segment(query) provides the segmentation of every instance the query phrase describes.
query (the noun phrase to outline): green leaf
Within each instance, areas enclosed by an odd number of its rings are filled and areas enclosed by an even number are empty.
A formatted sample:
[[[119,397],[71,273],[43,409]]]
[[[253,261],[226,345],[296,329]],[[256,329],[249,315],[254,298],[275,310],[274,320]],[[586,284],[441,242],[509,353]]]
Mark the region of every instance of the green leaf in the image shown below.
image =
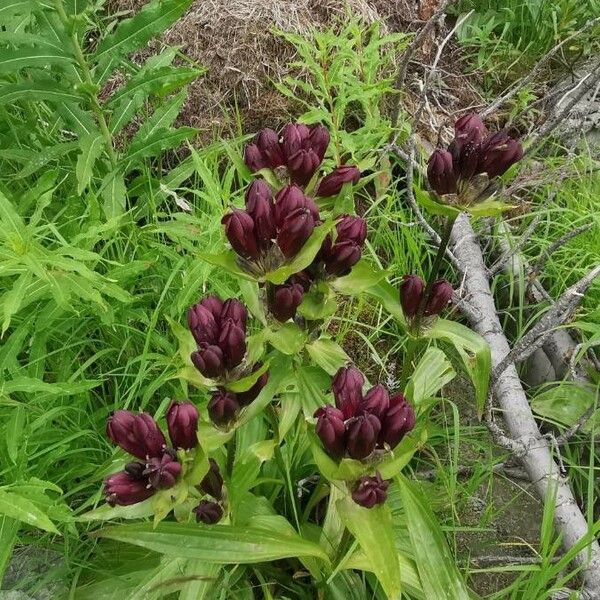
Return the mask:
[[[455,217],[460,214],[461,210],[453,206],[436,201],[427,191],[415,186],[414,187],[414,191],[417,202],[432,214],[446,216]]]
[[[298,313],[308,320],[322,320],[326,319],[334,314],[338,308],[338,304],[328,284],[324,282],[313,284],[310,290],[304,294],[302,301],[298,309]]]
[[[274,348],[287,355],[297,355],[301,350],[306,342],[307,335],[295,322],[287,322],[277,329],[264,329],[264,339],[270,343]]]
[[[395,546],[393,522],[390,508],[385,504],[369,509],[359,506],[349,496],[337,502],[338,510],[343,522],[357,540],[371,566],[371,571],[376,575],[389,600],[400,600],[402,587],[401,583],[400,564]],[[440,599],[444,597],[432,595],[431,598]]]
[[[325,389],[329,389],[331,385],[331,379],[327,373],[319,367],[315,366],[301,366],[296,369],[296,381],[305,417],[312,418],[315,410],[325,404]]]
[[[263,374],[269,370],[269,362],[265,361],[263,365],[258,369],[250,374],[233,382],[231,382],[225,385],[226,389],[236,393],[247,391],[254,385]]]
[[[455,372],[445,354],[439,349],[434,347],[429,347],[425,352],[412,374],[409,380],[406,390],[406,395],[413,403],[417,407],[426,400],[436,395],[441,389],[445,385],[451,381],[455,376]]]
[[[203,70],[190,67],[178,67],[166,66],[150,70],[143,70],[132,77],[124,86],[120,88],[111,96],[107,102],[107,108],[114,109],[125,101],[137,96],[144,98],[151,96],[163,97],[189,83],[202,74]],[[169,127],[169,123],[161,127]]]
[[[237,260],[237,256],[231,249],[218,254],[202,253],[204,252],[197,253],[197,257],[210,264],[215,266],[220,267],[237,276],[247,280],[254,281],[254,277],[250,274],[244,271],[239,265]]]
[[[383,280],[371,287],[366,289],[364,292],[373,297],[406,329],[406,320],[402,311],[399,299],[399,293],[397,289],[385,280]]]
[[[0,228],[0,237],[4,237],[12,242],[14,250],[19,253],[24,251],[26,247],[27,232],[26,227],[22,219],[6,196],[0,192],[0,223],[3,225]]]
[[[372,471],[372,465],[348,458],[344,458],[338,461],[333,460],[324,450],[321,442],[315,433],[313,427],[309,427],[308,434],[311,444],[312,455],[320,473],[324,475],[329,481],[334,482],[347,481],[354,482],[369,471]]]
[[[487,342],[478,334],[467,327],[457,322],[438,318],[422,335],[430,339],[440,339],[452,344],[459,354],[466,371],[474,386],[477,409],[480,418],[487,396],[491,371],[491,353]]]
[[[362,293],[382,281],[389,273],[383,270],[376,270],[373,265],[365,259],[361,259],[353,268],[350,274],[334,280],[331,285],[338,293],[349,295],[356,295]]]
[[[95,136],[86,136],[81,139],[81,153],[78,158],[75,171],[78,183],[77,190],[77,194],[82,194],[87,187],[93,174],[93,169],[95,162],[102,152],[104,140],[100,134]]]
[[[351,361],[350,357],[346,353],[341,346],[328,337],[322,337],[307,345],[306,348],[312,360],[330,375],[334,375],[338,369]]]
[[[568,426],[573,426],[591,406],[598,406],[598,392],[597,388],[563,380],[559,385],[549,388],[537,393],[531,401],[531,406],[535,413],[553,422]],[[593,427],[597,427],[599,421],[597,414],[585,424],[584,431],[588,431]]]
[[[6,491],[0,489],[0,513],[11,518],[48,532],[59,534],[55,526],[45,513],[37,507],[34,503],[20,495]]]
[[[155,109],[153,113],[140,127],[138,131],[134,136],[132,141],[135,142],[142,139],[146,139],[158,130],[171,127],[177,118],[183,104],[187,97],[187,90],[184,90],[167,101],[163,102]]]
[[[38,101],[42,100],[60,103],[73,102],[80,102],[83,98],[72,91],[62,88],[56,82],[34,81],[9,84],[0,86],[0,104],[11,104],[19,100],[23,100]]]
[[[87,512],[75,518],[76,521],[82,522],[103,521],[119,519],[137,519],[149,517],[153,515],[152,497],[130,506],[112,506],[105,504],[98,508]]]
[[[426,598],[433,598],[441,600],[468,600],[473,597],[466,586],[456,566],[455,560],[447,545],[442,532],[434,516],[429,509],[428,501],[421,497],[409,481],[400,474],[396,479],[400,489],[403,507],[407,516],[406,520],[416,564]]]
[[[284,535],[279,531],[275,533],[261,527],[236,527],[228,525],[210,525],[162,522],[155,529],[148,523],[130,524],[106,528],[98,532],[98,536],[136,545],[170,556],[204,560],[208,563],[225,564],[252,564],[294,557],[317,557],[328,563],[328,557],[318,545],[303,539],[299,535],[290,533]]]
[[[7,567],[11,558],[13,547],[17,540],[17,535],[19,527],[19,521],[0,515],[0,581],[2,581]]]
[[[100,195],[104,201],[103,208],[106,218],[111,219],[121,216],[126,211],[126,188],[123,173],[119,171],[112,171],[104,177],[101,186]]]
[[[179,18],[189,7],[193,0],[164,0],[160,1],[155,0],[147,5],[132,18],[122,21],[113,33],[104,37],[101,41],[93,58],[97,63],[106,60],[112,61],[142,47],[154,36],[160,34]]]
[[[180,146],[183,142],[196,136],[197,130],[191,127],[181,127],[176,129],[158,129],[149,137],[135,142],[131,144],[121,161],[121,162],[129,165],[129,167],[144,158],[158,156],[162,151]]]
[[[0,74],[13,73],[25,68],[47,68],[49,65],[66,66],[72,63],[72,59],[58,51],[39,48],[25,48],[13,49],[4,48],[0,50]]]
[[[333,220],[329,220],[315,228],[311,236],[304,245],[298,254],[288,263],[265,275],[265,279],[270,282],[276,284],[282,284],[292,275],[302,270],[311,264],[320,249],[325,238],[334,225]]]
[[[4,335],[10,325],[12,317],[18,312],[25,297],[25,293],[31,282],[32,278],[32,274],[30,271],[26,271],[19,276],[10,290],[4,294],[2,306],[3,319],[1,335]]]
[[[109,128],[111,135],[115,135],[132,120],[135,114],[144,104],[145,99],[142,93],[139,93],[125,97],[120,103],[118,103],[111,116]]]

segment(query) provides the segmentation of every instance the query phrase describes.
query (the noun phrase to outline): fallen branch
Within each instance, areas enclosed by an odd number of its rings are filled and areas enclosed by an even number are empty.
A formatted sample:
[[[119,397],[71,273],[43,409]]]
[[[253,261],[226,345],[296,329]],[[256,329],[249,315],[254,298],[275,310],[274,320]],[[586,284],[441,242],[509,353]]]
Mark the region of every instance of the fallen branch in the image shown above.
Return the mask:
[[[566,480],[553,459],[549,442],[541,435],[520,380],[515,365],[511,363],[499,376],[493,387],[494,395],[502,412],[509,436],[505,435],[492,420],[490,424],[493,435],[500,435],[509,440],[509,446],[516,444],[521,450],[518,454],[522,464],[538,493],[545,501],[555,501],[554,519],[566,551],[588,535],[588,525]],[[467,216],[463,214],[458,218],[453,231],[453,252],[459,261],[470,303],[481,314],[481,318],[471,321],[472,328],[485,338],[491,349],[493,369],[496,369],[511,350],[501,325],[489,283],[487,271],[482,254]],[[600,545],[595,541],[591,541],[587,550],[580,552],[574,559],[581,568],[585,586],[584,598],[600,598]]]

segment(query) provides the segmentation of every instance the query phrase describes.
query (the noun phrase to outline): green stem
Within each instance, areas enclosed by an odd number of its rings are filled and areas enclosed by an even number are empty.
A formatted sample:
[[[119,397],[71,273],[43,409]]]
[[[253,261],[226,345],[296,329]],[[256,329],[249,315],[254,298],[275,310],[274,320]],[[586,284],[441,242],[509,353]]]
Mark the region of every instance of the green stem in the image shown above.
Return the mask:
[[[229,475],[231,477],[233,473],[236,449],[236,432],[234,434],[227,444],[227,459],[226,471]]]
[[[87,86],[92,110],[98,123],[100,130],[105,142],[106,149],[113,169],[117,164],[117,156],[114,150],[112,136],[108,127],[104,113],[98,99],[97,94],[93,92],[96,85],[92,77],[91,72],[75,31],[72,31],[70,38],[76,60],[81,70],[85,84]],[[63,25],[67,31],[71,28],[71,21],[64,9],[62,0],[54,0],[54,4],[59,17]]]
[[[412,370],[412,363],[414,359],[418,345],[418,338],[410,336],[407,342],[406,351],[404,355],[401,373],[401,377],[399,387],[400,391],[404,391],[407,383],[409,374]]]

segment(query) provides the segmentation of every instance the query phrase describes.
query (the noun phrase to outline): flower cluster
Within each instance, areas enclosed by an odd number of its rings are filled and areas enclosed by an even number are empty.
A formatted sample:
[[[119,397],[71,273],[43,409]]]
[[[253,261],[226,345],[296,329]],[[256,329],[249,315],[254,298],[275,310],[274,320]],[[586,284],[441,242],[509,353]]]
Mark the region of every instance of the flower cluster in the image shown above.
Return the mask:
[[[410,320],[417,315],[422,301],[426,286],[423,280],[417,275],[404,275],[400,288],[400,300],[404,315]],[[429,317],[438,315],[449,303],[452,297],[453,291],[451,284],[444,278],[434,282],[431,288],[431,292],[423,310],[423,316]]]
[[[327,405],[316,410],[315,415],[317,419],[316,432],[328,454],[336,460],[346,456],[359,460],[367,459],[377,448],[395,448],[405,435],[413,429],[415,422],[415,412],[402,393],[391,396],[383,384],[376,385],[363,394],[365,379],[362,373],[355,367],[341,367],[332,381],[332,388],[335,399],[335,406]]]
[[[107,500],[111,505],[128,505],[137,503],[151,496],[158,490],[173,487],[181,473],[182,467],[177,458],[176,449],[189,450],[197,446],[198,410],[191,402],[173,402],[167,411],[167,426],[172,447],[168,447],[165,437],[155,420],[147,413],[136,414],[126,410],[116,410],[107,421],[106,432],[110,440],[138,460],[127,464],[124,471],[112,475],[105,481],[105,489]]]
[[[375,476],[363,476],[356,482],[352,490],[351,495],[352,499],[358,504],[366,508],[372,508],[385,502],[387,498],[387,491],[389,487],[389,481],[383,480],[380,473],[376,471]]]
[[[242,363],[246,352],[246,337],[247,309],[241,302],[235,299],[222,300],[214,295],[210,295],[188,309],[188,325],[197,345],[197,350],[191,353],[191,359],[194,365],[204,376],[224,383],[240,379],[247,370]],[[244,392],[234,393],[221,386],[213,393],[208,405],[209,416],[216,425],[226,425],[235,419],[241,408],[250,404],[258,395],[268,380],[268,373],[263,373],[251,388]],[[249,372],[255,372],[263,366],[257,362]]]
[[[457,196],[459,205],[468,205],[473,202],[483,200],[493,193],[494,189],[490,184],[490,180],[503,174],[524,155],[521,143],[504,129],[492,134],[488,132],[480,116],[472,112],[460,118],[455,124],[455,136],[447,150],[439,148],[434,151],[428,162],[427,175],[430,186],[440,196],[452,194]]]

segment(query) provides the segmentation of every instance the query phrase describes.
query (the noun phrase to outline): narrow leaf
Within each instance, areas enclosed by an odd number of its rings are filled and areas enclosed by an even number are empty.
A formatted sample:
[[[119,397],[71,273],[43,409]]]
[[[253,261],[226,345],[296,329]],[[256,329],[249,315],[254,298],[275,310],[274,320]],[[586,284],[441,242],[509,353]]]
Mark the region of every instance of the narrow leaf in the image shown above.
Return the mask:
[[[97,159],[101,155],[103,148],[103,138],[100,134],[95,136],[87,136],[81,139],[81,151],[76,164],[76,175],[78,184],[77,189],[77,194],[82,194],[89,184],[93,174],[94,165]]]

